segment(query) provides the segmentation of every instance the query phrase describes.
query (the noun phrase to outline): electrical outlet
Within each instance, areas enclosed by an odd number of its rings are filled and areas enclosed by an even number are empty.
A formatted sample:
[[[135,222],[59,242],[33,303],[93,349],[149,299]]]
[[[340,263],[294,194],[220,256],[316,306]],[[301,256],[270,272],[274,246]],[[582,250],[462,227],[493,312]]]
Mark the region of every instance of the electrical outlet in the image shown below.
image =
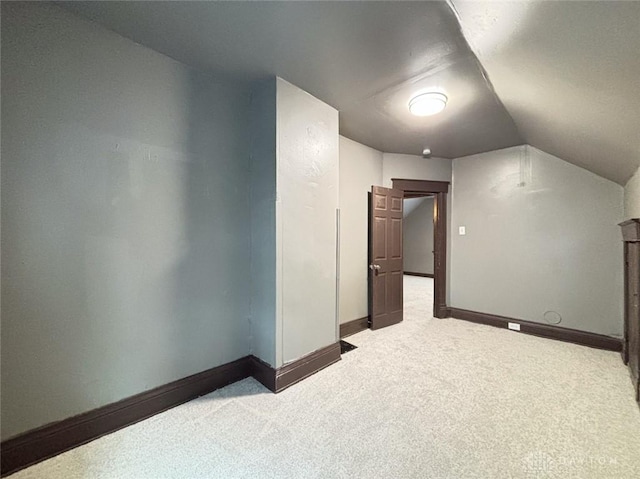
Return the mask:
[[[508,329],[516,331],[520,331],[520,324],[518,323],[512,322],[508,322]]]
[[[459,229],[459,235],[466,235],[466,227],[464,226],[460,226]]]

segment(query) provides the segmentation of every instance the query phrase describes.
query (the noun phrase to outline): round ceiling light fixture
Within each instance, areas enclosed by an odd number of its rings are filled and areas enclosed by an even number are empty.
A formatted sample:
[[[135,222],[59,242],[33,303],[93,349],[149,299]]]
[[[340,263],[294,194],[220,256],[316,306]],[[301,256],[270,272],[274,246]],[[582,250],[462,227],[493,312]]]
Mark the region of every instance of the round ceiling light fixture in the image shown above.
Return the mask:
[[[446,106],[448,99],[446,95],[440,92],[427,92],[425,93],[419,94],[412,98],[409,103],[409,109],[412,114],[418,116],[430,116],[441,112]]]

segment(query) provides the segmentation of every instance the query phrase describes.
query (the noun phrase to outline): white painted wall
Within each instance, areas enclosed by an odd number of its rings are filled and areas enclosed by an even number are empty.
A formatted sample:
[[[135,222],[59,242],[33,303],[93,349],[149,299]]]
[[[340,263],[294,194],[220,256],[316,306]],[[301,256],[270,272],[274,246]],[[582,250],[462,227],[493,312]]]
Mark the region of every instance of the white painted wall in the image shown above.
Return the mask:
[[[453,189],[451,305],[455,307],[544,323],[544,313],[550,310],[559,312],[563,319],[559,326],[615,336],[622,335],[622,244],[618,224],[623,218],[623,188],[615,183],[531,147],[522,146],[456,159],[453,163]],[[458,226],[466,226],[466,236],[458,236]]]
[[[277,153],[277,189],[278,203],[276,207],[277,268],[278,308],[282,330],[281,357],[277,357],[276,367],[333,343],[338,339],[337,270],[337,217],[339,186],[339,162],[338,111],[300,89],[279,78],[276,83]]]
[[[629,180],[624,189],[624,219],[640,218],[640,167]]]
[[[347,322],[368,316],[368,194],[371,190],[371,185],[382,185],[382,153],[378,151],[341,136],[340,141],[340,189],[339,193],[340,215],[340,323]]]
[[[246,184],[248,172],[248,88],[199,74],[172,60],[46,3],[2,3],[2,372],[2,439],[36,427],[81,413],[166,383],[242,357],[249,352],[249,236],[250,212]]]
[[[434,200],[432,197],[422,198],[421,203],[408,215],[403,218],[403,271],[430,274],[434,274],[434,233],[433,216]],[[409,200],[405,200],[405,205]]]

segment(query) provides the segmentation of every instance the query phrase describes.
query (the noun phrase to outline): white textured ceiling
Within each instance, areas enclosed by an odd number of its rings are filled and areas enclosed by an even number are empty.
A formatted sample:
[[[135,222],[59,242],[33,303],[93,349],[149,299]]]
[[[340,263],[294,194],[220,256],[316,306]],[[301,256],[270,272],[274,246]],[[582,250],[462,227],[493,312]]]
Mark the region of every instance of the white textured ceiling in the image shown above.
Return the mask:
[[[640,2],[515,2],[503,3],[453,1],[464,30],[449,3],[440,2],[60,2],[63,7],[197,69],[218,73],[249,81],[271,75],[280,76],[339,109],[341,134],[385,152],[420,154],[427,145],[436,157],[453,158],[526,143],[623,184],[640,162],[639,135],[640,113],[639,70],[640,32]],[[443,114],[419,119],[408,114],[407,104],[413,93],[428,87],[443,88],[451,99]]]
[[[640,163],[640,1],[620,2],[611,1],[589,2],[558,1],[552,2],[468,2],[453,0],[466,38],[484,67],[495,90],[513,119],[526,143],[624,185]]]

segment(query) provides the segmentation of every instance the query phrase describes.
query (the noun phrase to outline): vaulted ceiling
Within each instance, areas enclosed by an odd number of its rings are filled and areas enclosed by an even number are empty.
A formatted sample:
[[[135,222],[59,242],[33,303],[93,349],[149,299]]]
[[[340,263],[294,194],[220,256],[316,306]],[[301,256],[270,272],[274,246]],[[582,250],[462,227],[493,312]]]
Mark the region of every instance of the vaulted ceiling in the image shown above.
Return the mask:
[[[193,67],[248,82],[272,75],[280,76],[340,110],[340,134],[385,152],[419,154],[428,146],[436,157],[453,158],[527,143],[624,185],[640,161],[640,2],[460,2],[437,2],[59,2],[64,7],[139,43]],[[447,108],[436,116],[421,118],[412,116],[407,109],[409,98],[426,87],[444,89],[450,99]]]
[[[622,184],[631,176],[640,163],[640,2],[597,1],[593,2],[552,1],[546,2],[466,2],[454,0],[464,34],[488,74],[490,80],[526,143]]]

